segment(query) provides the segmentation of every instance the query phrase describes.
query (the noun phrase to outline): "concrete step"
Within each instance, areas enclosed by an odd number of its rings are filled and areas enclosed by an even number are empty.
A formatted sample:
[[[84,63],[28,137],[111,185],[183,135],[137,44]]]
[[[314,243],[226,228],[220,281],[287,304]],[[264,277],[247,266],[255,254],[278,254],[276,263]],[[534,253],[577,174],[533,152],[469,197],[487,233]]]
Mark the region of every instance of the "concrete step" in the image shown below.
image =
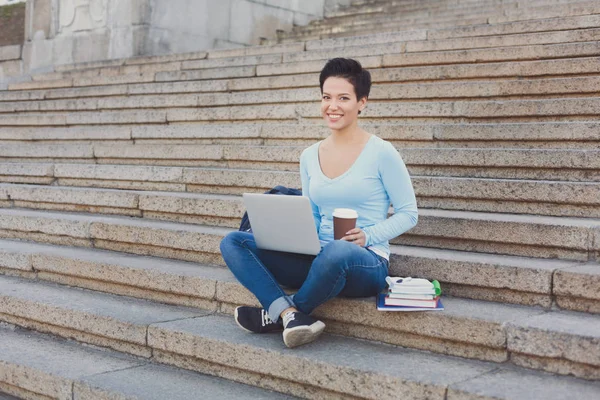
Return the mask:
[[[590,0],[544,0],[542,1],[504,1],[498,2],[476,1],[462,3],[446,2],[448,1],[436,2],[418,3],[414,4],[402,2],[377,2],[354,6],[335,11],[327,15],[323,21],[343,21],[345,17],[354,17],[356,20],[361,14],[366,18],[378,14],[389,14],[393,13],[403,15],[409,15],[413,13],[427,13],[432,16],[443,13],[462,13],[471,11],[476,12],[480,10],[489,10],[490,14],[502,15],[503,10],[509,13],[515,13],[517,9],[536,12],[541,7],[545,6],[576,5],[579,3],[587,4]],[[311,24],[317,24],[321,21],[311,21]],[[494,9],[499,12],[493,13]]]
[[[521,34],[478,37],[432,40],[417,42],[407,42],[406,49],[407,52],[419,52],[449,50],[481,48],[493,47],[516,46],[538,44],[561,43],[566,43],[595,41],[600,38],[600,29],[586,29],[550,32],[529,33]]]
[[[240,169],[260,169],[280,171],[297,171],[301,154],[306,146],[252,146],[244,143],[237,145],[180,144],[123,144],[119,146],[100,144],[87,145],[73,144],[9,144],[0,149],[0,161],[21,163],[40,162],[135,165],[155,166],[179,166],[218,167]],[[600,178],[600,152],[596,150],[521,149],[475,148],[409,148],[397,147],[412,176],[422,176],[522,179],[598,182]]]
[[[421,209],[419,224],[409,232],[389,242],[393,244],[531,257],[567,259],[581,261],[595,260],[599,252],[598,237],[600,230],[600,221],[596,219],[586,219],[431,209]],[[24,239],[50,243],[99,248],[209,263],[223,264],[218,248],[220,240],[231,228],[137,219],[126,217],[15,209],[0,209],[0,236],[6,238]],[[172,198],[166,196],[161,199],[164,203],[151,206],[164,213],[169,204],[163,205]],[[172,206],[166,213],[181,214],[181,210],[173,210]],[[227,203],[222,202],[214,205],[214,209]]]
[[[113,160],[115,165],[79,164],[40,164],[36,171],[36,164],[9,163],[0,165],[4,171],[0,175],[0,180],[13,183],[1,186],[4,206],[26,207],[73,210],[96,210],[95,212],[138,214],[144,209],[130,210],[130,206],[114,205],[111,200],[86,202],[89,196],[94,197],[93,191],[76,195],[77,189],[67,187],[78,186],[82,187],[181,192],[194,192],[238,195],[246,191],[261,192],[280,184],[292,187],[301,187],[296,159],[288,162],[229,161],[218,167],[187,167],[183,165],[211,164],[207,160],[180,162],[181,166],[158,166],[162,163],[172,165],[176,162],[161,160],[140,160],[140,165],[124,165],[122,160]],[[565,180],[547,180],[549,174],[556,175],[550,167],[529,169],[509,164],[521,162],[520,157],[531,160],[527,154],[519,154],[528,150],[509,150],[506,159],[501,159],[502,151],[494,150],[495,154],[481,155],[492,160],[491,156],[500,156],[500,163],[487,165],[430,165],[421,159],[422,149],[406,149],[401,152],[405,154],[420,207],[441,209],[600,218],[597,171],[584,169],[559,177]],[[445,149],[439,153],[431,152],[434,160],[446,155],[455,155],[461,151],[457,149]],[[564,150],[550,152],[530,165],[561,156]],[[14,185],[14,183],[31,183],[62,185],[59,187]],[[265,153],[280,159],[280,152],[269,150]],[[251,148],[241,150],[248,159]],[[563,161],[570,163],[575,162],[566,156]],[[583,154],[581,160],[589,160],[589,155]],[[477,154],[477,150],[466,150]],[[416,158],[414,165],[410,158]]]
[[[309,28],[331,25],[335,25],[364,24],[392,18],[404,21],[406,26],[410,26],[411,21],[426,19],[428,18],[432,20],[453,18],[455,19],[472,17],[473,16],[505,16],[505,11],[509,12],[517,10],[517,3],[510,3],[499,5],[474,3],[460,7],[445,8],[423,7],[408,9],[404,6],[394,7],[387,7],[377,8],[368,13],[358,12],[346,15],[312,21],[308,26]]]
[[[172,260],[161,260],[95,249],[73,248],[4,240],[0,242],[0,251],[4,261],[0,262],[0,273],[7,275],[34,278],[110,293],[186,306],[208,309],[232,310],[234,304],[257,305],[256,300],[235,280],[227,269]],[[443,286],[444,293],[450,296],[548,308],[552,306],[570,310],[600,314],[598,287],[600,280],[597,264],[510,256],[501,256],[403,246],[391,246],[390,275],[420,277],[439,280]],[[319,311],[322,318],[333,319],[336,311],[325,306]],[[380,320],[377,326],[383,326]]]
[[[595,170],[582,169],[554,178],[559,180],[548,180],[549,175],[556,175],[550,167],[544,168],[537,165],[531,169],[523,165],[511,165],[511,161],[519,160],[529,150],[507,151],[507,159],[496,165],[461,165],[457,162],[452,165],[432,165],[419,158],[422,153],[429,153],[441,162],[445,153],[454,155],[462,151],[455,149],[448,149],[438,153],[416,149],[403,150],[421,207],[488,211],[584,217],[598,217],[597,202],[598,181]],[[262,191],[285,181],[288,185],[299,186],[297,159],[281,163],[281,153],[267,148],[265,153],[279,159],[277,163],[253,160],[217,162],[203,159],[186,161],[152,160],[137,160],[141,166],[124,164],[135,164],[134,160],[112,159],[114,166],[64,164],[42,165],[49,177],[39,177],[42,184],[54,183],[58,185],[181,191],[190,190],[214,193],[239,194],[247,190]],[[18,182],[24,179],[33,179],[26,174],[34,167],[28,163],[1,164],[5,171],[1,179],[8,182]],[[9,199],[16,201],[28,201],[30,195],[21,194],[13,186],[5,189]],[[158,165],[193,165],[218,163],[221,168],[154,167]],[[551,151],[546,154],[548,160],[565,155],[564,161],[573,162],[564,151]],[[246,183],[239,185],[224,178],[228,171]],[[38,196],[50,196],[49,190],[63,190],[43,187],[30,190],[43,190]],[[257,174],[264,174],[262,183],[251,180]],[[493,153],[483,157],[502,156],[502,151],[494,149]],[[476,156],[479,151],[468,149],[472,156]],[[252,148],[248,148],[240,151],[248,155]],[[587,160],[589,155],[583,154],[578,159]],[[578,194],[575,200],[572,196],[573,192]],[[131,173],[137,174],[135,179],[131,177]],[[149,148],[141,145],[140,150]]]
[[[138,83],[163,81],[221,79],[262,75],[264,70],[275,71],[269,74],[282,74],[289,73],[284,64],[259,64],[253,65],[222,68],[209,68],[189,71],[129,73],[124,75],[83,77],[17,83],[9,86],[9,90],[47,89],[65,87],[79,87],[101,85],[113,85],[127,83]],[[446,39],[434,41],[406,41],[406,52],[417,52],[464,49],[517,46],[540,44],[564,43],[594,41],[598,40],[600,29],[577,30],[550,32],[467,38]],[[367,36],[347,39],[332,39],[306,43],[308,50],[318,50],[340,46],[356,46],[367,45],[373,39]],[[379,41],[399,40],[403,42],[406,38],[404,33],[394,35],[381,35],[375,36]],[[381,65],[376,59],[362,59],[366,67],[376,68]],[[415,39],[426,32],[414,31]]]
[[[594,121],[598,117],[597,113],[599,97],[575,97],[571,98],[518,100],[458,101],[426,101],[409,103],[374,101],[370,103],[361,118],[371,123],[410,122],[415,123],[480,123],[517,122],[549,122],[569,120],[574,121]],[[0,127],[17,126],[45,126],[139,124],[185,122],[229,121],[250,123],[251,121],[262,122],[270,121],[281,123],[301,122],[307,124],[322,124],[318,104],[291,102],[274,107],[270,105],[234,105],[223,107],[139,109],[116,111],[107,110],[100,112],[90,111],[41,113],[37,112],[17,112],[0,115]]]
[[[209,59],[205,58],[195,59],[191,58],[180,62],[162,62],[161,58],[155,59],[149,58],[146,63],[135,65],[128,65],[85,68],[76,69],[65,71],[60,71],[33,76],[33,81],[60,79],[91,78],[135,74],[154,73],[183,70],[208,69],[243,66],[247,66],[259,64],[281,63],[283,53],[272,54],[253,56],[245,56],[222,58],[213,58]],[[209,71],[214,74],[216,71]]]
[[[584,57],[571,59],[539,60],[507,62],[476,63],[452,65],[430,65],[395,68],[374,68],[370,70],[373,82],[393,82],[397,83],[415,81],[422,82],[453,79],[465,79],[480,78],[489,79],[505,77],[517,77],[572,76],[576,74],[593,74],[598,73],[598,57]],[[294,75],[298,74],[306,74],[319,72],[322,67],[322,61],[309,61],[300,63],[289,63],[283,64],[277,69],[265,66],[258,66],[258,78],[234,79],[229,82],[229,89],[234,90],[244,90],[301,87],[312,86],[306,82],[318,82],[318,75]],[[397,61],[390,61],[391,65]]]
[[[304,43],[295,43],[293,44],[267,46],[254,46],[230,49],[216,49],[205,52],[197,52],[174,54],[160,56],[136,57],[126,59],[104,60],[84,63],[60,65],[55,67],[55,72],[61,72],[110,67],[114,67],[174,62],[218,58],[257,56],[271,54],[279,54],[291,51],[304,51]]]
[[[197,100],[191,94],[187,96],[187,102],[193,105],[204,104],[233,97],[224,93],[228,86],[233,90],[237,89],[236,85],[239,81],[193,81],[188,84],[184,82],[154,83],[139,85],[123,85],[47,90],[3,92],[0,96],[2,111],[58,109],[95,109],[104,102],[110,101],[111,96],[131,96],[156,93],[165,96],[169,93],[196,93],[217,92],[197,95]],[[462,64],[466,62],[497,61],[506,61],[502,63],[496,62],[493,66],[506,68],[508,60],[528,57],[532,59],[591,56],[600,54],[600,48],[597,42],[589,43],[528,47],[522,52],[516,52],[514,48],[503,48],[494,50],[470,51],[468,55],[459,51],[394,55],[384,55],[383,63],[386,67],[428,64]],[[573,90],[555,80],[528,83],[511,81],[505,83],[490,81],[477,83],[488,87],[501,89],[491,89],[492,93],[500,94],[504,91],[520,93],[518,88],[532,87],[524,91],[542,95],[548,89],[548,94],[559,93],[588,92],[595,89],[586,89],[576,83],[588,79],[594,81],[595,77],[577,79],[568,77],[575,82]],[[298,61],[303,61],[297,68],[313,68],[317,71],[321,63],[318,59],[337,54],[320,50],[306,53],[291,53],[282,67],[289,68]],[[568,60],[547,60],[540,67],[551,70],[552,75],[570,74],[569,70],[560,69]],[[385,46],[352,48],[358,53],[368,55],[383,52]],[[449,73],[454,76],[460,68],[473,70],[477,65],[468,65],[447,67]],[[374,81],[375,85],[371,98],[377,95],[377,86],[385,90],[391,84]],[[293,86],[309,86],[305,75],[302,82],[299,76],[290,79],[297,82]],[[580,60],[570,60],[580,71],[588,58]],[[430,67],[421,71],[436,71],[441,67]],[[521,64],[521,70],[527,75],[525,68],[527,64]],[[476,95],[477,91],[471,89],[467,95]],[[431,79],[448,79],[443,76],[435,76]],[[84,99],[84,101],[62,100],[58,99]],[[418,89],[407,89],[409,95]],[[375,69],[381,73],[385,73],[387,69]],[[475,77],[485,78],[483,74],[479,73]],[[438,86],[428,85],[428,90]],[[273,72],[271,69],[259,72]],[[237,92],[233,98],[241,96]],[[245,99],[252,94],[244,94]],[[162,102],[151,104],[157,106]],[[478,68],[486,68],[483,64]],[[469,82],[461,82],[462,86]],[[560,88],[552,89],[553,85]]]
[[[427,27],[433,30],[471,25],[488,24],[493,20],[495,25],[504,21],[505,13],[513,13],[519,9],[522,13],[528,13],[527,9],[513,7],[504,10],[498,7],[488,7],[478,8],[470,4],[468,9],[447,10],[440,12],[421,10],[413,12],[400,12],[393,10],[363,15],[357,15],[347,18],[341,18],[327,19],[315,21],[308,25],[296,27],[288,34],[278,35],[282,39],[302,38],[309,34],[326,35],[344,31],[351,32],[372,31],[373,33],[382,32],[382,28],[393,28],[396,24],[396,31],[399,27],[412,30]],[[579,16],[589,14],[596,14],[596,12],[573,13],[572,15]],[[538,20],[545,17],[541,15],[526,19]],[[550,15],[550,17],[565,17],[561,15]]]
[[[491,16],[488,21],[492,24],[502,22],[529,20],[545,18],[555,18],[582,15],[600,14],[600,5],[595,1],[582,1],[580,2],[572,2],[565,4],[558,4],[551,7],[540,5],[537,7],[532,7],[522,10],[506,11],[504,16]]]
[[[493,24],[484,24],[471,26],[459,27],[436,30],[432,30],[428,32],[428,39],[432,40],[465,37],[498,35],[547,31],[570,30],[574,29],[595,28],[600,26],[600,15],[583,15],[570,17],[541,19]]]
[[[276,335],[250,335],[239,328],[230,317],[222,315],[210,315],[210,311],[165,305],[141,300],[11,277],[3,276],[0,280],[0,294],[3,298],[2,319],[13,324],[59,335],[145,357],[152,357],[159,362],[172,363],[178,358],[190,354],[192,341],[204,349],[207,344],[196,343],[210,331],[222,332],[223,344],[231,344],[241,340],[252,347],[270,345],[274,349],[283,349],[284,345]],[[600,317],[587,314],[560,311],[544,312],[540,309],[446,298],[447,310],[431,318],[410,314],[386,316],[384,325],[388,332],[395,326],[409,326],[409,320],[418,321],[422,328],[413,334],[437,339],[467,337],[460,345],[483,348],[482,354],[488,349],[488,357],[470,357],[502,362],[508,358],[533,369],[542,366],[546,371],[597,380],[598,372],[598,327]],[[425,353],[342,337],[327,337],[306,348],[305,360],[314,360],[320,352],[314,353],[309,349],[322,346],[318,343],[343,343],[349,346],[368,346],[372,351],[378,348],[397,360],[406,351],[416,355]],[[353,300],[364,304],[354,312],[370,319],[385,319],[378,313],[372,314],[373,299]],[[337,317],[332,321],[330,331],[338,333],[337,325],[353,325],[338,308]],[[218,352],[224,355],[220,360],[231,368],[240,358],[226,362],[225,353]],[[430,355],[442,362],[451,358],[446,356]],[[441,326],[447,326],[456,329],[455,336]],[[368,322],[363,330],[371,330],[374,324]],[[457,362],[468,363],[473,361],[453,359]],[[369,303],[370,312],[363,306]],[[206,356],[215,353],[203,351]],[[333,300],[329,308],[335,307]],[[496,350],[496,357],[490,355]]]
[[[273,41],[280,43],[290,43],[311,40],[317,40],[339,38],[353,36],[373,35],[377,34],[398,32],[400,26],[407,25],[392,18],[377,23],[352,25],[326,25],[311,28],[307,27],[301,30],[288,32],[278,32],[278,39]],[[414,30],[452,28],[452,27],[487,24],[487,17],[481,16],[477,17],[456,19],[454,18],[434,21],[430,20],[421,20],[417,22],[411,22],[410,27]]]
[[[110,96],[98,98],[82,98],[74,99],[13,101],[0,103],[0,113],[51,111],[117,110],[122,109],[180,107],[264,104],[268,103],[313,102],[319,98],[319,90],[312,88],[278,89],[235,93],[175,94],[134,95]],[[376,84],[372,86],[369,98],[372,101],[382,100],[443,99],[463,98],[476,100],[480,98],[538,98],[544,96],[594,94],[600,93],[600,76],[581,76],[583,77],[519,80],[496,80],[490,81],[474,80],[411,84],[407,83],[393,84]]]
[[[171,145],[178,144],[205,144],[301,146],[307,147],[319,140],[324,139],[330,134],[329,129],[322,125],[265,123],[247,124],[190,124],[182,123],[169,125],[97,126],[43,127],[20,127],[0,128],[0,139],[7,144],[113,144],[122,145],[130,143]],[[512,123],[490,124],[406,124],[399,123],[377,124],[362,122],[361,126],[366,130],[392,143],[398,148],[409,148],[420,147],[544,149],[597,149],[600,138],[598,123],[589,122]]]
[[[232,382],[230,380],[247,381],[258,374],[247,374],[236,365],[229,369],[219,368],[213,363],[205,362],[207,372],[226,377],[229,381],[169,367],[106,350],[102,351],[53,337],[6,326],[0,332],[6,352],[2,353],[3,372],[8,376],[6,385],[23,397],[47,395],[53,398],[89,398],[106,399],[129,395],[142,395],[146,399],[172,398],[176,400],[191,399],[190,394],[202,392],[220,398],[291,398],[287,396]],[[593,395],[598,386],[590,382],[515,368],[503,368],[465,382],[453,385],[449,392],[462,396],[470,392],[483,393],[480,386],[488,382],[493,383],[493,390],[486,389],[486,398],[524,399],[536,393],[556,399],[567,392],[587,396]],[[455,372],[454,380],[488,364],[473,362],[461,365],[458,359],[443,357],[436,358],[417,352],[399,350],[401,359],[408,361],[408,357],[415,357],[410,363],[441,362],[439,369],[445,367],[462,368],[460,373]],[[325,393],[323,389],[314,390],[302,384],[281,381],[269,374],[265,374],[255,381],[260,385],[298,394],[310,399]],[[299,361],[298,354],[310,357],[310,350],[300,348],[290,353],[278,347],[277,354],[285,355],[286,363],[294,365]],[[406,388],[407,382],[393,387],[389,390],[408,394],[417,399],[420,386]],[[337,368],[346,373],[335,373],[336,381],[348,375],[348,363],[337,362]],[[250,345],[262,357],[268,354],[261,346]],[[444,383],[448,385],[452,382],[445,373],[446,382],[439,380],[431,381],[430,385]],[[413,383],[420,379],[410,373],[404,373]],[[524,388],[517,390],[506,384],[507,380]],[[327,398],[341,398],[341,394],[334,395],[328,391]],[[336,363],[329,360],[327,365],[331,368],[336,368]],[[24,373],[32,379],[16,379]],[[396,375],[404,370],[393,365]],[[367,375],[363,365],[359,371],[360,375]],[[200,365],[197,361],[192,368],[199,369]],[[85,365],[85,369],[75,369],[81,364]],[[30,358],[23,358],[22,354],[30,354]]]
[[[600,52],[600,46],[597,41],[580,43],[539,45],[510,47],[502,47],[490,49],[457,50],[451,51],[395,54],[384,55],[383,64],[385,68],[400,66],[406,66],[456,64],[505,61],[518,61],[563,58],[573,58],[573,61],[579,57],[597,56]]]
[[[292,397],[228,380],[158,364],[152,360],[134,357],[113,351],[98,349],[55,337],[5,325],[0,327],[0,374],[3,378],[0,384],[3,390],[21,398],[34,399],[101,399],[130,398],[185,400],[195,398],[198,393],[215,398],[266,399],[291,399]],[[17,399],[0,394],[0,399]]]
[[[598,42],[590,42],[503,47],[493,49],[475,49],[460,51],[443,51],[396,54],[389,54],[390,50],[397,53],[402,52],[405,44],[399,43],[390,45],[360,46],[349,47],[343,55],[362,58],[365,65],[374,68],[407,65],[438,64],[490,61],[510,61],[531,59],[594,56],[600,53]],[[252,81],[252,78],[208,81],[180,82],[129,84],[120,84],[109,77],[100,77],[93,81],[84,82],[92,86],[72,88],[72,80],[27,82],[25,89],[35,89],[31,91],[17,90],[0,93],[0,100],[5,101],[33,100],[96,96],[103,96],[150,93],[226,91],[242,89],[237,87],[237,82]],[[284,54],[284,63],[232,68],[258,68],[257,75],[268,75],[317,72],[322,68],[323,60],[334,55],[342,55],[330,50],[315,50],[308,52]],[[568,61],[581,65],[585,60],[549,60],[537,65],[537,73],[548,70],[552,75],[561,74],[571,74],[568,69],[555,70]],[[171,79],[202,79],[207,78],[206,72],[211,70],[179,71]],[[528,63],[518,63],[519,69],[509,76],[535,75],[523,69]],[[301,76],[292,87],[307,86],[308,76]],[[491,69],[487,74],[466,75],[466,77],[497,77]],[[456,66],[447,71],[448,76],[456,75]],[[52,89],[53,86],[61,86],[66,82],[67,89]],[[473,69],[476,65],[467,65],[461,68]],[[506,69],[511,64],[505,62],[502,66]],[[383,60],[374,55],[385,54]],[[218,74],[223,74],[223,70],[219,70]],[[596,71],[592,70],[579,73]]]

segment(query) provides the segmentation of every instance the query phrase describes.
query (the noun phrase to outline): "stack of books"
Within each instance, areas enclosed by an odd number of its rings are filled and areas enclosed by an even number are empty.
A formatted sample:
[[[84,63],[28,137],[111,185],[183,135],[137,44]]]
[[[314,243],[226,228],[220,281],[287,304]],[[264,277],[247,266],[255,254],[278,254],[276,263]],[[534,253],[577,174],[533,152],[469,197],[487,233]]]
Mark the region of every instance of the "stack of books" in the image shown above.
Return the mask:
[[[441,290],[440,283],[436,280],[431,282],[425,279],[394,277],[387,277],[386,281],[389,287],[388,291],[379,295],[377,300],[377,309],[383,311],[414,311],[437,310],[443,310],[443,306],[440,300]]]

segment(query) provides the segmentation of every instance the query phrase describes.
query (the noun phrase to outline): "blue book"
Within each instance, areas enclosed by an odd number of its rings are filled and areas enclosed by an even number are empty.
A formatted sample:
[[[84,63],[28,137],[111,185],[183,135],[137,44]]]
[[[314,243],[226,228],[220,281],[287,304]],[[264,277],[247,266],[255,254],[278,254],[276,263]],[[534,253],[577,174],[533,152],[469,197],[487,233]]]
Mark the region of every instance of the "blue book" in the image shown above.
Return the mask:
[[[377,295],[376,300],[377,298],[377,310],[382,311],[410,312],[417,311],[440,311],[445,309],[442,303],[441,299],[439,299],[438,303],[436,308],[411,307],[403,306],[391,306],[385,305],[385,300],[386,294],[382,293]]]

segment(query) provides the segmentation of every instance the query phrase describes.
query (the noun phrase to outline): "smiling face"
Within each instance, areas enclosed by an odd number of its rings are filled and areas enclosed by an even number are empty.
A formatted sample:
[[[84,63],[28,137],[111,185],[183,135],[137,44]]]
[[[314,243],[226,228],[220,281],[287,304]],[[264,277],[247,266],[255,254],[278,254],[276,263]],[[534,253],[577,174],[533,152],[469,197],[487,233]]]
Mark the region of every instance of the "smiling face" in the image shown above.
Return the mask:
[[[329,128],[333,130],[340,131],[356,126],[358,117],[358,112],[364,108],[367,101],[366,97],[359,100],[356,95],[354,86],[350,82],[343,78],[339,77],[328,77],[323,84],[323,91],[321,103],[321,113]]]

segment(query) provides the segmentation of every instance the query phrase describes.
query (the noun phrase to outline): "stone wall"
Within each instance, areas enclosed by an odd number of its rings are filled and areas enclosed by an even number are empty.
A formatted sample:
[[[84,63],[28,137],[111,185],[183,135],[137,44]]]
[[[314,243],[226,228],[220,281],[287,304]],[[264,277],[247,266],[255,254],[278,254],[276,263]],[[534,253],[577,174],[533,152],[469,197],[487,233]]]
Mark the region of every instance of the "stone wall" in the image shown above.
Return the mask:
[[[23,47],[23,61],[27,71],[40,72],[51,69],[55,65],[147,55],[155,55],[199,51],[215,48],[236,47],[260,44],[261,38],[274,39],[278,29],[290,29],[295,24],[303,25],[316,18],[322,18],[325,12],[339,4],[348,4],[348,0],[96,0],[27,0],[25,43]]]
[[[17,3],[0,7],[0,46],[15,45],[22,45],[24,40],[25,20],[25,3]]]

